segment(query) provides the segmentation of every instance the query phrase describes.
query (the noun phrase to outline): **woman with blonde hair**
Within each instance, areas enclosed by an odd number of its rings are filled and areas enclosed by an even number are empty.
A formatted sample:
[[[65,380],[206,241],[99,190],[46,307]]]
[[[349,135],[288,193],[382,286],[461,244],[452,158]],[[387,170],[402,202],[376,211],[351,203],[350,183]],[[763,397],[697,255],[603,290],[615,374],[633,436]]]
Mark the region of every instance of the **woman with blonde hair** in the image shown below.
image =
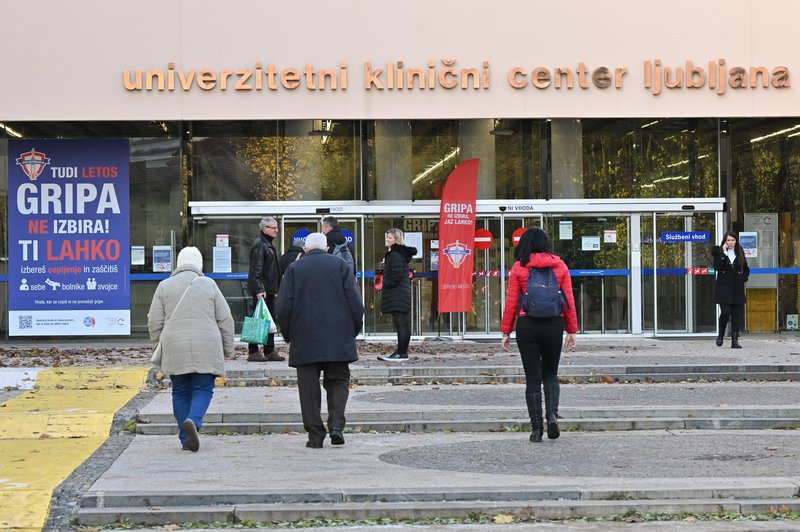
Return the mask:
[[[408,347],[410,342],[411,320],[410,322],[411,300],[410,262],[417,251],[416,247],[405,246],[403,231],[397,228],[392,228],[385,233],[385,241],[387,251],[383,260],[383,281],[381,305],[381,314],[391,314],[397,334],[398,342],[396,351],[388,356],[377,357],[381,360],[392,362],[402,362],[408,359]]]

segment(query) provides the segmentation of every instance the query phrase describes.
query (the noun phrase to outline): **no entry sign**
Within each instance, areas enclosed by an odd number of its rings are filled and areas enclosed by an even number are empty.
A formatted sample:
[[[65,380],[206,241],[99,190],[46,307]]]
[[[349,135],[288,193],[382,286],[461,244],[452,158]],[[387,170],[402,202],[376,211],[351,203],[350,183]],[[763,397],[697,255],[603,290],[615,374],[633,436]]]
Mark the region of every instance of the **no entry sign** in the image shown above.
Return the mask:
[[[491,232],[487,229],[483,228],[478,228],[475,232],[474,244],[476,249],[481,250],[485,250],[491,247],[493,240],[493,236]]]
[[[525,232],[526,228],[524,227],[520,227],[513,232],[512,237],[512,242],[515,247],[519,245],[519,242],[522,235]]]

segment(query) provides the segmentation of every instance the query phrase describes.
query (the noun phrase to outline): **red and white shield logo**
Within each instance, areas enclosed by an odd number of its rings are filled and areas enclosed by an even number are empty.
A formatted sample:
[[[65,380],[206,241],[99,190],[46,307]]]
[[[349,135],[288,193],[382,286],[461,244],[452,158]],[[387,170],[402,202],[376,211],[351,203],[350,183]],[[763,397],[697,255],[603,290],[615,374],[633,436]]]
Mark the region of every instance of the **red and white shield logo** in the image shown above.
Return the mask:
[[[38,176],[42,173],[45,167],[50,164],[50,159],[43,153],[31,148],[31,151],[21,154],[19,158],[16,159],[16,164],[21,167],[24,173],[32,180],[36,180]]]

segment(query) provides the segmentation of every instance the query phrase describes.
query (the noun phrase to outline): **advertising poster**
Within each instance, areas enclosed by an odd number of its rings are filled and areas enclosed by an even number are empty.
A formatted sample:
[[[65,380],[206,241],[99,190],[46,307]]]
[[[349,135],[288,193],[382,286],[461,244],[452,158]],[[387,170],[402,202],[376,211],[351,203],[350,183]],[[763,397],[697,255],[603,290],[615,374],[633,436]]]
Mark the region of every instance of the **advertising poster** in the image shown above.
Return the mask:
[[[754,258],[758,257],[758,232],[739,232],[739,240],[740,244],[743,249],[746,258]]]
[[[130,335],[129,152],[128,140],[51,139],[47,140],[8,140],[9,209],[9,336],[59,336]]]
[[[477,182],[479,163],[479,159],[470,159],[459,164],[450,174],[445,184],[440,207],[440,217],[438,241],[440,254],[439,259],[438,312],[463,312],[471,310],[472,300],[472,278],[474,263],[474,242],[476,211]]]
[[[158,273],[170,273],[172,270],[172,248],[168,245],[158,245],[152,247],[152,255],[153,259],[152,262],[153,272]]]

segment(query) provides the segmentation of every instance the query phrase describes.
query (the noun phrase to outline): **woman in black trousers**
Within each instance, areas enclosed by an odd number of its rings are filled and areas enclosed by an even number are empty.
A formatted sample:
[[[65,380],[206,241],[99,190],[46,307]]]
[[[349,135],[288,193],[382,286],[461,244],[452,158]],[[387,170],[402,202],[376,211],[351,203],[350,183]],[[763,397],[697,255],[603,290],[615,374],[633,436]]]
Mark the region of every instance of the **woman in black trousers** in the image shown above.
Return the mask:
[[[411,301],[410,261],[417,252],[416,248],[405,245],[403,233],[400,229],[392,228],[385,235],[385,243],[388,249],[383,261],[383,280],[381,306],[381,314],[391,314],[398,339],[397,350],[392,354],[378,359],[391,362],[402,362],[408,359],[408,348],[410,341],[411,323],[410,319]]]
[[[711,251],[716,272],[715,292],[715,303],[719,304],[720,310],[718,336],[716,340],[716,346],[722,346],[727,325],[730,319],[731,325],[731,348],[741,349],[738,339],[741,326],[742,309],[746,301],[745,292],[745,284],[748,280],[750,272],[744,252],[739,242],[738,235],[732,231],[727,231],[724,236],[720,246],[714,246]]]
[[[501,325],[502,338],[501,345],[503,350],[508,351],[511,333],[516,320],[517,326],[516,340],[520,352],[526,379],[526,400],[532,427],[530,442],[541,442],[544,429],[542,415],[542,389],[544,393],[548,439],[559,438],[558,413],[560,394],[558,370],[564,334],[566,329],[566,347],[569,352],[575,347],[578,326],[570,274],[564,262],[551,252],[550,242],[545,232],[538,228],[531,228],[524,232],[515,251],[515,261],[509,274],[508,290]],[[543,312],[544,316],[530,316],[524,309],[522,298],[528,287],[528,278],[532,271],[536,276],[537,270],[551,279],[546,286],[553,286],[557,281],[559,293],[554,294],[558,300],[549,312]]]

